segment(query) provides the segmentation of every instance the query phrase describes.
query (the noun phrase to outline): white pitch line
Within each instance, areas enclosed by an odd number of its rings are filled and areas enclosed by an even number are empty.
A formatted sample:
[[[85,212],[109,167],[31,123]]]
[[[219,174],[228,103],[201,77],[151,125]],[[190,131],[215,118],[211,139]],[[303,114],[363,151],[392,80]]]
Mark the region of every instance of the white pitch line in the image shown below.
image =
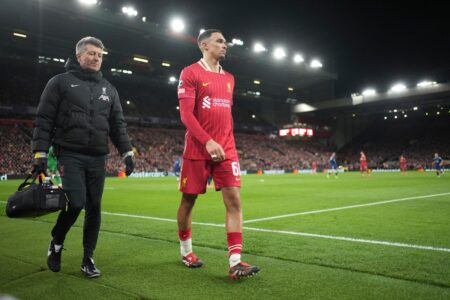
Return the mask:
[[[407,244],[403,243],[383,241],[362,239],[347,237],[317,234],[300,232],[288,231],[266,229],[260,228],[248,227],[244,227],[245,230],[260,232],[262,232],[300,236],[328,239],[346,241],[352,242],[372,244],[405,248],[409,248],[425,250],[429,250],[441,252],[450,252],[450,248],[428,246],[422,245]],[[134,218],[170,222],[174,223],[178,221],[174,219],[155,217],[120,213],[102,212],[102,214],[116,216]],[[215,227],[224,227],[224,224],[207,223],[199,222],[191,222],[196,225]],[[0,201],[1,203],[5,203],[5,201]]]
[[[164,218],[139,215],[135,215],[122,213],[102,212],[102,214],[109,215],[126,217],[144,219],[161,221],[172,222],[176,223],[178,221],[175,219]],[[223,227],[226,225],[222,224],[208,223],[196,222],[192,222],[192,224],[207,226],[218,227]]]
[[[387,246],[392,246],[397,247],[418,249],[445,252],[450,252],[449,248],[438,247],[418,245],[408,244],[393,242],[370,240],[339,236],[311,233],[291,231],[280,230],[276,230],[260,228],[248,227],[244,227],[245,230],[273,233],[312,237],[318,238],[335,240],[351,242],[371,244]],[[102,214],[116,216],[132,218],[144,219],[151,220],[162,221],[175,223],[178,220],[173,219],[153,217],[137,215],[126,214],[106,212],[102,212]],[[192,222],[192,224],[204,226],[221,227],[225,227],[225,224],[206,223],[198,222]]]
[[[247,227],[243,227],[244,229],[254,231],[272,233],[292,235],[301,236],[321,238],[327,239],[347,241],[353,242],[375,244],[379,245],[392,246],[406,248],[410,248],[426,250],[430,250],[444,252],[450,252],[450,248],[438,247],[419,245],[409,244],[394,242],[383,241],[362,239],[356,238],[344,237],[329,235],[325,235],[309,233],[298,232],[277,230],[264,229],[260,228]]]
[[[244,227],[245,230],[270,233],[291,235],[300,236],[320,238],[353,242],[373,244],[379,245],[400,247],[405,248],[411,248],[416,249],[429,250],[443,252],[450,252],[450,248],[427,246],[384,241],[362,239],[347,237],[317,234],[309,233],[288,231],[267,229],[250,227]],[[119,213],[102,212],[102,214],[118,216],[145,219],[161,221],[172,222],[178,222],[174,219],[164,218],[127,214]],[[218,227],[224,227],[224,224],[207,223],[199,222],[191,222],[194,224],[203,226]]]
[[[332,208],[325,209],[319,210],[308,211],[296,213],[288,214],[256,219],[245,220],[244,223],[252,223],[257,222],[277,219],[297,216],[302,215],[316,214],[319,213],[334,211],[349,209],[379,205],[389,203],[391,203],[411,200],[418,199],[428,198],[441,196],[450,195],[450,192],[444,193],[412,197],[402,198],[390,200],[354,205]]]

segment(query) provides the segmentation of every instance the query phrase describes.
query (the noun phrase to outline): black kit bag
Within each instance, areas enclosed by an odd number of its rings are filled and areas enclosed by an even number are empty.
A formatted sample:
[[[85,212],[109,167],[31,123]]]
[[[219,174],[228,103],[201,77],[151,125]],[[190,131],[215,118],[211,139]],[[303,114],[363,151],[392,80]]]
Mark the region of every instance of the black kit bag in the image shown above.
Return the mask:
[[[29,174],[23,183],[19,186],[17,191],[9,197],[6,207],[6,213],[8,217],[15,218],[36,217],[61,210],[67,210],[69,201],[67,196],[63,189],[59,187],[54,187],[52,182],[42,182],[41,176],[37,174]],[[39,176],[39,180],[36,184],[35,181]]]

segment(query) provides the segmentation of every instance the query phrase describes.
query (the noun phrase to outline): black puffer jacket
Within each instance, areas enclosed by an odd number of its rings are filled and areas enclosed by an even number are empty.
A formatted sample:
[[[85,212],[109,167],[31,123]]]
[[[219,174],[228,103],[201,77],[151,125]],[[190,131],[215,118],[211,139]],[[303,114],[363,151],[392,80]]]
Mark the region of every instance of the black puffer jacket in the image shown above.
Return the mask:
[[[116,88],[102,77],[102,73],[83,70],[75,60],[69,59],[66,64],[66,73],[57,75],[49,80],[40,98],[32,142],[32,152],[47,152],[50,145],[53,144],[74,152],[91,155],[104,155],[108,153],[108,135],[121,154],[131,150],[131,145],[127,132],[119,97]]]

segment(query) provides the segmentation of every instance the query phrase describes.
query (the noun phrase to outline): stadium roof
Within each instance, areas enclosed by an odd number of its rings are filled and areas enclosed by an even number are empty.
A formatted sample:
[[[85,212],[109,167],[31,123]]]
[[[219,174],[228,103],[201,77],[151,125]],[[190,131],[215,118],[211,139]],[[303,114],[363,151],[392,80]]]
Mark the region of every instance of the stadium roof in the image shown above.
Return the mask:
[[[119,12],[109,10],[105,7],[90,8],[81,6],[77,1],[35,0],[24,0],[22,1],[9,1],[3,4],[0,23],[1,45],[10,53],[19,52],[25,55],[43,55],[64,58],[74,52],[74,45],[82,36],[91,35],[102,39],[108,51],[106,58],[113,65],[131,65],[133,69],[138,65],[132,61],[134,56],[140,56],[150,61],[147,66],[138,66],[138,71],[146,69],[149,73],[161,68],[161,62],[168,62],[171,66],[163,71],[177,76],[182,67],[191,63],[201,56],[193,36],[173,33],[163,26],[149,21],[143,22],[137,19],[130,18]],[[223,66],[232,72],[239,83],[238,87],[245,91],[254,91],[284,100],[288,98],[296,99],[304,97],[306,92],[308,99],[328,99],[333,97],[333,83],[338,76],[323,69],[314,69],[305,64],[298,65],[291,62],[277,62],[257,55],[243,47],[234,46],[229,48],[229,55]],[[28,36],[25,40],[12,35],[12,32],[22,32]],[[254,83],[255,78],[261,82],[257,87]],[[325,84],[328,88],[321,88],[320,84]]]

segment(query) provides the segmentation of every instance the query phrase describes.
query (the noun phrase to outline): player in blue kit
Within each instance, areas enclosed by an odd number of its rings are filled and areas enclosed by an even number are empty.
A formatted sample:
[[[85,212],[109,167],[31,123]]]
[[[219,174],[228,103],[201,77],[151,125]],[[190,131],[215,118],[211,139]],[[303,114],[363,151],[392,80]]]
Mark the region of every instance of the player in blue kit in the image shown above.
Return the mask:
[[[336,154],[334,151],[329,159],[330,168],[328,170],[327,174],[327,178],[330,178],[330,174],[333,172],[336,179],[338,178],[337,164],[336,159]]]
[[[433,161],[434,163],[434,167],[436,171],[436,174],[439,178],[443,172],[442,170],[443,160],[438,154],[439,153],[435,153]]]
[[[174,162],[173,167],[173,171],[175,176],[176,176],[178,182],[179,180],[181,168],[181,161],[180,157],[177,157]]]

